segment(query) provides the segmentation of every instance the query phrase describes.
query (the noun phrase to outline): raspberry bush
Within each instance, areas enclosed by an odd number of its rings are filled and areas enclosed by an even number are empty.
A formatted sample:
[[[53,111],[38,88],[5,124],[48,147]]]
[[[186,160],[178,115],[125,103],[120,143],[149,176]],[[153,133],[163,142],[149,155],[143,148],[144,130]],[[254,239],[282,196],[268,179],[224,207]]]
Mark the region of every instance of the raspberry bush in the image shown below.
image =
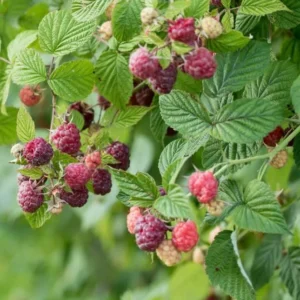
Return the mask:
[[[298,217],[299,213],[300,143],[300,70],[299,66],[300,6],[296,0],[227,0],[153,1],[126,0],[61,1],[48,1],[47,8],[34,22],[28,22],[36,8],[20,16],[23,5],[13,7],[11,0],[0,2],[0,19],[4,13],[12,17],[0,39],[0,144],[11,146],[11,163],[19,167],[15,182],[18,188],[17,201],[31,227],[38,228],[51,223],[51,218],[62,219],[64,228],[68,227],[66,214],[71,211],[85,219],[84,226],[95,225],[95,235],[104,236],[116,234],[116,239],[102,245],[103,249],[115,245],[108,251],[119,265],[125,251],[117,252],[126,236],[138,252],[131,266],[145,258],[150,268],[151,260],[163,262],[159,268],[175,267],[170,286],[170,299],[224,299],[228,296],[238,300],[271,299],[275,293],[265,291],[277,285],[281,299],[299,299],[300,254]],[[177,287],[180,277],[195,278],[196,284]],[[21,25],[7,35],[6,31],[16,23]],[[200,288],[198,282],[206,282],[206,287]],[[97,223],[96,215],[106,220]],[[190,286],[196,288],[194,298]]]

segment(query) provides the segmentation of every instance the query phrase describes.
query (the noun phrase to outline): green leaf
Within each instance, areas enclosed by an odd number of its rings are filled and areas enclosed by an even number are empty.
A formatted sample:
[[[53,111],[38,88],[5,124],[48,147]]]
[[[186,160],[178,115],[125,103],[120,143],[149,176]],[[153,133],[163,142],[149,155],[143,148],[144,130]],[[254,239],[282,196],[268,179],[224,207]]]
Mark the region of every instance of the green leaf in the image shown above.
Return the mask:
[[[235,51],[244,47],[248,44],[250,40],[249,38],[244,36],[240,31],[232,30],[230,32],[224,33],[217,38],[215,39],[208,39],[207,42],[207,48],[215,52],[220,53],[231,52]]]
[[[287,225],[280,210],[280,207],[274,193],[267,184],[266,184],[257,180],[250,181],[247,186],[243,189],[239,186],[237,182],[228,180],[222,182],[219,189],[219,195],[222,200],[233,204],[230,210],[230,215],[236,225],[242,228],[255,231],[277,234],[286,234],[288,231]]]
[[[162,48],[157,51],[157,57],[159,58],[159,62],[162,68],[165,69],[169,66],[172,58],[171,55],[170,49],[166,47],[164,48]]]
[[[77,60],[73,61],[67,62],[60,66],[52,73],[48,82],[49,85],[55,94],[69,101],[79,100],[88,96],[92,91],[94,84],[93,64],[87,60]]]
[[[83,115],[78,111],[73,109],[72,111],[71,109],[70,116],[70,122],[76,125],[76,127],[80,130],[82,130],[83,127],[85,122]]]
[[[17,140],[16,126],[18,109],[12,107],[8,107],[7,110],[7,115],[0,114],[0,145],[9,145],[15,143]]]
[[[185,195],[180,186],[174,184],[169,186],[168,193],[166,196],[159,197],[155,202],[153,206],[157,211],[163,215],[168,218],[183,218],[190,219],[191,217],[191,210],[188,202],[188,198]]]
[[[102,54],[99,58],[96,65],[95,71],[98,79],[97,86],[101,95],[102,95],[106,98],[118,108],[125,109],[125,105],[129,100],[133,90],[133,80],[132,75],[129,70],[127,61],[124,57],[116,52],[110,50]]]
[[[208,116],[201,106],[201,104],[197,102],[186,92],[173,90],[170,94],[160,96],[159,99],[160,108],[162,117],[166,123],[174,129],[178,131],[183,134],[190,135],[198,135],[204,133],[210,128],[210,121]]]
[[[45,222],[51,218],[51,213],[49,212],[47,212],[47,206],[48,205],[44,204],[35,212],[33,213],[24,213],[25,217],[32,228],[35,229],[42,227],[45,223]]]
[[[37,180],[41,178],[43,176],[43,172],[40,168],[36,167],[31,167],[33,168],[23,168],[18,170],[19,172],[20,173],[25,176],[28,177],[33,180]]]
[[[290,10],[279,0],[243,0],[240,7],[239,12],[242,13],[250,15],[262,16],[268,14],[270,14],[277,11],[288,10]]]
[[[7,114],[5,105],[9,95],[10,86],[11,86],[12,69],[11,65],[7,65],[0,73],[0,97],[1,109],[1,113],[6,115]]]
[[[44,64],[39,54],[35,50],[31,49],[26,49],[19,52],[16,59],[13,69],[12,74],[12,80],[17,84],[22,85],[29,84],[33,85],[37,84],[46,80],[46,69]]]
[[[277,101],[285,105],[290,102],[290,90],[293,82],[296,78],[298,73],[296,65],[288,61],[280,61],[276,62],[273,62],[266,70],[263,76],[250,83],[246,85],[244,93],[244,98],[262,98],[267,99],[271,101]]]
[[[110,143],[110,139],[108,131],[103,128],[102,129],[95,133],[90,137],[89,143],[90,145],[94,145],[97,147],[95,148],[101,149],[109,145]]]
[[[278,125],[280,124],[283,118],[283,112],[280,105],[269,100],[255,99],[240,99],[224,106],[217,114],[214,120],[211,135],[218,139],[228,142],[241,143],[249,143],[254,142],[264,137]]]
[[[221,108],[227,104],[232,103],[234,100],[232,92],[227,94],[222,95],[224,96],[218,97],[211,97],[206,94],[202,94],[201,97],[201,102],[204,106],[205,108],[208,112],[211,118],[215,118],[214,117],[218,112]]]
[[[191,2],[190,0],[179,0],[175,2],[171,2],[168,7],[165,13],[165,18],[170,19],[172,19],[177,15],[182,12],[188,7],[190,6]],[[208,0],[204,0],[206,1]]]
[[[239,12],[238,13],[236,17],[236,27],[235,25],[236,30],[238,30],[244,33],[244,34],[248,34],[260,21],[261,20],[261,16],[255,16],[243,14]]]
[[[282,250],[282,235],[272,235],[268,234],[270,235],[265,235],[261,244],[255,253],[255,257],[252,265],[251,272],[251,277],[253,285],[257,290],[269,282],[276,268],[279,264],[281,258]]]
[[[33,121],[30,115],[27,111],[25,107],[20,107],[17,117],[17,134],[20,141],[25,143],[31,141],[35,136],[35,126]]]
[[[77,22],[68,11],[61,10],[49,13],[44,17],[39,26],[38,33],[40,46],[43,51],[50,53],[56,56],[62,56],[74,52],[78,48],[88,42],[96,27],[96,23],[94,21],[90,22]]]
[[[236,236],[237,233],[226,230],[218,234],[208,251],[205,261],[206,263],[206,271],[211,282],[215,287],[218,286],[227,294],[236,299],[249,300],[255,300],[255,293],[250,281],[243,267],[238,251]]]
[[[185,10],[185,16],[188,17],[200,18],[204,16],[205,14],[205,13],[209,12],[209,10],[210,0],[191,0],[190,6]]]
[[[222,3],[224,7],[229,9],[231,4],[231,0],[221,0]]]
[[[45,15],[49,13],[49,8],[47,4],[45,3],[37,3],[31,7],[26,11],[24,15],[21,16],[18,21],[19,21],[20,26],[27,29],[36,29],[41,21]]]
[[[130,196],[122,192],[119,192],[117,196],[116,195],[117,200],[121,202],[123,204],[128,207],[131,207],[131,205],[129,201],[130,200]]]
[[[113,0],[84,0],[86,1],[78,0],[73,0],[72,3],[72,14],[75,19],[80,22],[90,21],[95,19],[99,16],[104,13],[106,9],[110,4]]]
[[[8,57],[10,61],[13,61],[17,54],[22,50],[26,48],[32,44],[37,38],[37,31],[35,30],[26,30],[28,31],[24,31],[16,36],[15,39],[10,42],[7,48]]]
[[[115,164],[119,163],[119,161],[115,159],[115,158],[104,151],[101,154],[101,164],[107,165],[108,164]]]
[[[61,151],[56,150],[55,152],[54,150],[54,155],[52,161],[53,165],[56,170],[60,168],[60,164],[63,167],[71,163],[75,163],[78,162],[75,158],[68,154],[60,152]]]
[[[223,18],[222,17],[222,21],[221,21],[225,32],[230,32],[234,26],[234,16],[230,11],[226,11]]]
[[[140,15],[141,11],[143,8],[142,2],[139,0],[132,0],[128,1],[124,0],[120,0],[122,1],[118,2],[113,11],[112,18],[112,24],[114,36],[118,41],[128,41],[136,35],[139,34],[142,29],[142,25]]]
[[[291,93],[292,103],[294,107],[296,113],[299,114],[300,114],[300,103],[299,99],[300,95],[300,75],[294,82],[292,85],[291,89]]]
[[[281,271],[280,272],[280,276],[282,280],[287,287],[291,296],[296,300],[300,299],[300,284],[299,280],[300,276],[300,247],[292,247],[288,249],[288,252],[284,257],[281,263],[280,267]]]
[[[176,41],[172,41],[172,50],[176,52],[176,54],[181,55],[191,52],[191,50],[194,48],[190,46],[184,43],[183,43]]]
[[[197,79],[195,79],[188,74],[183,72],[179,70],[177,74],[177,76],[175,84],[173,88],[179,90],[184,91],[191,94],[200,94],[200,93],[202,90],[202,81]]]
[[[293,147],[293,155],[295,162],[296,165],[299,169],[300,167],[300,134],[299,134],[295,137]]]

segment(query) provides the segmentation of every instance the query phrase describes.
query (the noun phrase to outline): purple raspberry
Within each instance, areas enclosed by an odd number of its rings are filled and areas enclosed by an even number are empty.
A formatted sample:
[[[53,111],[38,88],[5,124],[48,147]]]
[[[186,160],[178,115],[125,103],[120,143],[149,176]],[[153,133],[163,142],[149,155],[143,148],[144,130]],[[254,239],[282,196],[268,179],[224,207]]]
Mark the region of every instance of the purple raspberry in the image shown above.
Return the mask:
[[[68,111],[68,113],[71,113],[72,110],[76,110],[77,111],[83,116],[84,120],[84,125],[82,129],[83,130],[89,127],[93,121],[94,119],[94,111],[87,103],[80,101],[78,102],[76,102],[69,106]]]
[[[127,170],[129,167],[130,162],[129,155],[129,150],[128,146],[122,143],[115,141],[117,142],[114,142],[106,148],[106,152],[115,158],[115,159],[120,162],[116,164],[111,164],[110,166],[117,169]]]
[[[94,193],[97,195],[104,195],[108,194],[111,190],[112,185],[111,176],[109,172],[107,170],[103,169],[96,169],[93,173],[91,177],[91,178],[93,185]]]
[[[76,190],[72,190],[72,192],[68,192],[62,189],[59,192],[59,197],[60,199],[65,201],[72,207],[81,207],[87,203],[88,197],[88,191],[86,187],[83,187],[83,188]]]
[[[90,178],[90,172],[86,166],[82,163],[70,163],[65,169],[65,174],[64,178],[66,182],[72,189],[77,190],[84,188],[84,187]]]

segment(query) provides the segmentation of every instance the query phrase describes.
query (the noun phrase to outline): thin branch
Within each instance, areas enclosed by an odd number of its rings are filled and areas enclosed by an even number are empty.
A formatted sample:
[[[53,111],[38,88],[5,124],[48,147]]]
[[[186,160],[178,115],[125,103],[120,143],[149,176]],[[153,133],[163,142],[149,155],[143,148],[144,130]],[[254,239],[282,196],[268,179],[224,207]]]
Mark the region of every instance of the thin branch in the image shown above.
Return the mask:
[[[10,61],[9,61],[6,59],[2,57],[0,57],[0,61],[2,61],[8,64],[11,64]]]

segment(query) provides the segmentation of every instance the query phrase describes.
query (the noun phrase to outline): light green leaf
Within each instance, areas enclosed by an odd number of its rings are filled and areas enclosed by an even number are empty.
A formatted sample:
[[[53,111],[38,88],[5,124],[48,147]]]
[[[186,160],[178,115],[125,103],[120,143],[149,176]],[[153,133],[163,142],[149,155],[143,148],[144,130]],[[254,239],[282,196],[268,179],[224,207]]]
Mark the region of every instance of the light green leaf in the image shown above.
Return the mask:
[[[226,230],[219,233],[210,247],[205,260],[206,264],[206,271],[213,286],[218,286],[227,294],[236,299],[245,300],[255,300],[255,292],[247,275],[243,267],[238,251],[236,237],[236,233]]]
[[[17,118],[17,133],[19,140],[25,143],[31,140],[35,137],[35,126],[33,121],[30,115],[27,111],[25,107],[20,107]]]
[[[218,139],[228,142],[239,143],[251,143],[263,138],[278,125],[280,124],[283,118],[283,112],[281,107],[278,103],[263,99],[240,99],[224,106],[217,114],[214,120],[211,132],[211,135]]]
[[[294,107],[296,113],[299,114],[300,114],[300,103],[299,99],[300,95],[300,75],[294,82],[292,85],[291,89],[291,93],[292,103]]]
[[[11,86],[12,69],[11,65],[8,65],[2,69],[0,73],[0,97],[1,109],[1,113],[6,115],[7,114],[5,105],[9,95],[10,86]]]
[[[101,164],[106,164],[104,165],[111,164],[115,164],[119,163],[119,161],[115,159],[115,158],[104,151],[102,151],[101,154]]]
[[[113,11],[112,19],[112,23],[114,36],[118,41],[129,41],[133,37],[138,34],[139,34],[142,29],[142,25],[140,15],[141,11],[143,8],[142,2],[139,0],[132,0],[128,1],[124,0],[120,0],[122,1],[118,2]]]
[[[49,85],[55,94],[69,101],[79,100],[88,96],[91,92],[93,88],[94,84],[93,64],[87,60],[76,60],[74,61],[66,62],[60,66],[52,73],[48,82]]]
[[[188,7],[191,5],[191,1],[189,0],[179,0],[175,2],[170,2],[170,3],[165,13],[165,18],[170,19],[172,19],[177,15],[182,12]]]
[[[37,3],[27,9],[25,13],[19,18],[18,22],[21,27],[28,29],[36,29],[41,21],[45,15],[49,13],[49,8],[47,3]]]
[[[60,165],[63,166],[65,166],[71,163],[75,163],[78,162],[75,158],[68,154],[61,152],[57,150],[53,152],[55,153],[54,154],[52,160],[53,166],[54,164],[55,169],[59,169]]]
[[[231,4],[231,0],[221,0],[222,3],[224,7],[229,9]]]
[[[225,32],[227,32],[231,31],[234,26],[234,16],[230,11],[226,11],[223,18],[222,17],[222,21],[221,21]]]
[[[150,44],[155,45],[159,47],[164,45],[165,43],[165,41],[159,37],[156,33],[152,32],[148,32],[150,33],[143,33],[139,36],[141,40],[148,44]],[[132,40],[136,41],[137,38],[133,38]],[[138,44],[137,42],[136,46]]]
[[[24,85],[26,84],[33,85],[37,84],[46,80],[46,69],[44,64],[39,54],[35,50],[31,49],[25,49],[17,54],[17,57],[13,68],[12,75],[12,80],[17,84]]]
[[[238,13],[236,19],[236,30],[238,30],[244,33],[244,34],[248,34],[260,21],[261,20],[261,16],[255,16],[243,14],[239,12]]]
[[[201,95],[201,102],[204,106],[208,112],[212,119],[215,116],[221,108],[227,104],[232,103],[234,100],[232,92],[227,94],[225,94],[221,97],[209,97],[208,95],[204,94]]]
[[[110,139],[108,131],[103,128],[100,128],[102,129],[92,135],[90,138],[89,143],[90,145],[94,145],[99,149],[101,149],[109,145],[110,141]]]
[[[69,12],[62,10],[49,13],[44,17],[39,26],[39,42],[42,50],[46,52],[50,53],[56,56],[62,56],[74,52],[78,48],[84,44],[88,42],[96,27],[96,23],[94,21],[81,23],[76,21]]]
[[[31,227],[31,228],[36,229],[42,227],[45,223],[45,222],[51,218],[51,213],[49,212],[47,212],[47,205],[45,204],[43,204],[36,212],[32,213],[24,213],[25,216],[27,220]]]
[[[195,94],[199,95],[202,90],[202,81],[200,80],[195,79],[188,74],[183,72],[179,70],[177,74],[177,76],[175,84],[173,88],[179,90],[184,91],[191,94]]]
[[[270,14],[277,11],[288,10],[290,10],[279,0],[243,0],[240,7],[239,12],[242,13],[250,15],[262,16],[268,14]]]
[[[85,122],[83,115],[78,111],[73,109],[72,111],[71,109],[69,120],[70,118],[70,122],[76,125],[76,127],[80,130],[82,130],[83,127]]]
[[[205,13],[209,12],[209,10],[210,0],[191,0],[191,4],[190,5],[185,11],[185,16],[189,17],[200,18],[204,16],[205,14]]]
[[[43,172],[40,168],[34,167],[32,168],[23,168],[18,170],[19,172],[20,173],[25,176],[28,177],[33,180],[37,180],[41,178],[43,176]]]
[[[126,104],[129,100],[133,90],[133,80],[132,75],[129,70],[127,61],[124,57],[116,52],[110,50],[102,54],[99,58],[97,62],[95,70],[98,81],[97,84],[100,94],[106,98],[118,108],[124,109]]]
[[[18,109],[10,107],[7,107],[6,111],[7,115],[0,114],[0,145],[9,145],[15,143],[17,140],[16,126]]]
[[[159,62],[162,68],[165,69],[169,66],[172,58],[171,55],[170,49],[167,47],[163,48],[162,48],[157,51],[157,57],[159,58]]]
[[[191,52],[191,50],[194,48],[186,44],[176,41],[172,41],[172,50],[176,52],[179,55],[181,55]]]

